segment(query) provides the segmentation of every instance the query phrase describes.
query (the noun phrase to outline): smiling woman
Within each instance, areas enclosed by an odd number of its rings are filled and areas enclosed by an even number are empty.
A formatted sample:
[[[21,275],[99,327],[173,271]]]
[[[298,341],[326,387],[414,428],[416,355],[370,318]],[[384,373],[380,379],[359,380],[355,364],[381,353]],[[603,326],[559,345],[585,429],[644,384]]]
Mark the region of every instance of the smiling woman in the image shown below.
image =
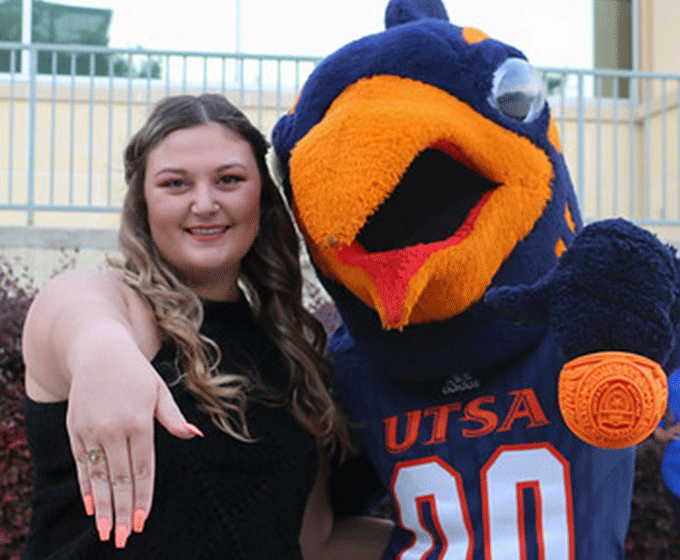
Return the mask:
[[[325,330],[302,305],[298,239],[289,214],[265,164],[267,144],[260,132],[221,95],[171,97],[161,102],[124,151],[127,188],[121,223],[120,246],[125,259],[115,271],[79,271],[59,276],[44,286],[29,309],[22,341],[26,370],[26,430],[36,473],[31,531],[25,560],[126,558],[146,560],[172,558],[287,559],[378,558],[385,545],[392,523],[370,518],[333,519],[327,488],[329,458],[342,459],[351,449],[346,424],[326,389],[332,373],[324,354]],[[154,429],[154,417],[169,431]]]
[[[149,229],[157,247],[174,269],[181,272],[187,283],[200,297],[211,299],[238,299],[237,279],[240,273],[240,262],[252,245],[258,232],[261,180],[257,164],[247,141],[220,124],[208,123],[204,125],[172,132],[149,154],[144,189],[148,210]]]

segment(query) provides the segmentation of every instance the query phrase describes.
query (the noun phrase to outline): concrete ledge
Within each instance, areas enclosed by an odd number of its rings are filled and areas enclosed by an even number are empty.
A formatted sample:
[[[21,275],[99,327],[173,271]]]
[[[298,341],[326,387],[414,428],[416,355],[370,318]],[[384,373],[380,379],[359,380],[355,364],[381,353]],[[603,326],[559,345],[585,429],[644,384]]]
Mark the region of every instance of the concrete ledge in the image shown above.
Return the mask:
[[[91,249],[96,250],[108,251],[117,249],[117,239],[118,231],[114,229],[66,228],[30,226],[0,226],[0,250],[4,248],[47,249],[57,250],[67,248]]]

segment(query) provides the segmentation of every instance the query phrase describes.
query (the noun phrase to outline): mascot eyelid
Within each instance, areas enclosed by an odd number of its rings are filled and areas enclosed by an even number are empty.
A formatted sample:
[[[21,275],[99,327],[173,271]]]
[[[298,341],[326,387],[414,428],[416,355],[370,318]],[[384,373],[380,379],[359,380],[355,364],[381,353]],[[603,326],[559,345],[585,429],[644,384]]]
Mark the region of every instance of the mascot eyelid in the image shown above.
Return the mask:
[[[535,120],[541,112],[545,104],[547,96],[544,81],[536,70],[526,60],[519,58],[508,58],[494,73],[491,92],[488,98],[490,105],[508,117],[526,123]]]

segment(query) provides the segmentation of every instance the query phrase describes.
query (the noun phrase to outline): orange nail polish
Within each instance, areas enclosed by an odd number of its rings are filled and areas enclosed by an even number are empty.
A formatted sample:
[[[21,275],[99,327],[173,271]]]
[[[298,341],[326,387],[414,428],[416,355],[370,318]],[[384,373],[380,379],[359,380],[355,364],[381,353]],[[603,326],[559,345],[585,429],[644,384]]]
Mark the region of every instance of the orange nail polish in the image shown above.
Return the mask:
[[[201,430],[196,427],[195,425],[188,423],[183,423],[182,426],[183,428],[197,436],[201,437],[205,437]]]
[[[130,534],[130,531],[127,525],[121,523],[116,526],[115,535],[115,548],[124,548],[128,538]]]
[[[146,518],[146,513],[142,508],[135,510],[133,517],[133,529],[135,533],[141,533],[143,530]]]
[[[101,541],[105,541],[109,540],[112,527],[110,520],[106,518],[101,518],[97,520],[97,527],[99,535]]]
[[[86,495],[82,497],[84,498],[83,499],[85,510],[87,515],[90,516],[94,515],[95,510],[94,509],[94,503],[93,496],[91,495]]]

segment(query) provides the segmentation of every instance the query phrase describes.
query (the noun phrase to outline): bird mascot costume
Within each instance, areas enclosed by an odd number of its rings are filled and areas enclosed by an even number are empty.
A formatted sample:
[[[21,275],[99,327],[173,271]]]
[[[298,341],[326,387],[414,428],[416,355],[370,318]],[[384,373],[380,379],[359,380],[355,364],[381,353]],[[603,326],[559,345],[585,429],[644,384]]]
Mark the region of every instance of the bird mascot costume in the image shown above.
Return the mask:
[[[321,281],[335,302],[343,322],[328,346],[336,369],[335,395],[357,430],[360,443],[381,486],[392,499],[396,526],[385,554],[385,559],[526,560],[608,560],[622,558],[631,506],[635,445],[650,434],[666,409],[666,373],[678,365],[678,263],[674,251],[651,234],[620,218],[583,225],[541,78],[519,50],[470,27],[454,26],[440,1],[392,0],[386,8],[386,31],[358,39],[325,58],[311,74],[292,109],[274,126],[273,141],[286,193]],[[357,493],[368,475],[344,477],[347,487],[339,494],[348,501]]]

